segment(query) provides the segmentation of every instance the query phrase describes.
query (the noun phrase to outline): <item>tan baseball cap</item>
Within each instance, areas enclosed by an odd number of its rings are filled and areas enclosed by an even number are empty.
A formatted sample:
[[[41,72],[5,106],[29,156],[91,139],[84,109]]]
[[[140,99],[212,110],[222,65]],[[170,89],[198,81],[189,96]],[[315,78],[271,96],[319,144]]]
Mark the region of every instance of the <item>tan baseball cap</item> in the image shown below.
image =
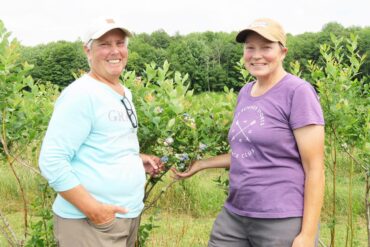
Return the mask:
[[[236,37],[236,41],[240,43],[244,43],[247,37],[250,32],[255,32],[268,40],[281,43],[285,48],[286,44],[286,35],[284,30],[281,25],[277,22],[271,19],[267,18],[261,18],[254,21],[245,29],[239,32]]]
[[[123,25],[113,18],[99,17],[91,23],[85,35],[83,40],[84,44],[86,44],[91,40],[97,39],[99,38],[109,31],[115,29],[120,29],[124,32],[126,36],[131,37],[132,35],[127,29],[123,27]]]

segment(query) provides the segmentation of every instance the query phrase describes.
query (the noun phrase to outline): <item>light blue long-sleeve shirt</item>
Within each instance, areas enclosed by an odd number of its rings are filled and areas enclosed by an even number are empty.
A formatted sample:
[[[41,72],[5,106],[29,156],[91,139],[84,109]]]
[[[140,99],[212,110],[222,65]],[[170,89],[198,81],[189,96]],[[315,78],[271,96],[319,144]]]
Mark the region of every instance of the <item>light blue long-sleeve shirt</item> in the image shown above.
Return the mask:
[[[140,214],[144,206],[143,202],[145,181],[145,172],[142,161],[139,155],[139,145],[137,135],[137,129],[133,128],[121,100],[122,96],[117,93],[108,86],[94,79],[88,75],[84,75],[66,88],[61,94],[56,103],[42,146],[39,160],[39,164],[42,174],[48,181],[51,187],[57,192],[69,190],[81,184],[98,201],[123,207],[130,211],[126,214],[117,214],[117,217],[131,218],[136,217]],[[53,205],[53,211],[58,215],[65,218],[85,218],[84,214],[58,194]],[[126,97],[130,100],[133,108],[131,91],[124,87]]]

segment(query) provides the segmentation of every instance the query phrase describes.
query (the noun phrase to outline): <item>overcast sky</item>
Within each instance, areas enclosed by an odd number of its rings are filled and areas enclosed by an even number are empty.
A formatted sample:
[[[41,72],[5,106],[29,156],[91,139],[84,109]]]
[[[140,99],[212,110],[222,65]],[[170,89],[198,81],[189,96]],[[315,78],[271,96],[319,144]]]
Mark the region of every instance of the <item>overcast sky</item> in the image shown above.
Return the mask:
[[[253,20],[260,17],[269,17],[279,21],[288,33],[295,34],[320,31],[324,24],[334,21],[340,23],[345,27],[354,26],[370,26],[370,0],[364,0],[264,0],[133,0],[4,0],[0,0],[0,19],[4,22],[6,29],[24,45],[35,45],[60,40],[75,41],[84,35],[86,28],[94,17],[103,16],[117,16],[125,22],[129,30],[135,33],[150,33],[161,28],[171,35],[176,33],[187,34],[191,32],[218,31],[232,32],[243,29]]]

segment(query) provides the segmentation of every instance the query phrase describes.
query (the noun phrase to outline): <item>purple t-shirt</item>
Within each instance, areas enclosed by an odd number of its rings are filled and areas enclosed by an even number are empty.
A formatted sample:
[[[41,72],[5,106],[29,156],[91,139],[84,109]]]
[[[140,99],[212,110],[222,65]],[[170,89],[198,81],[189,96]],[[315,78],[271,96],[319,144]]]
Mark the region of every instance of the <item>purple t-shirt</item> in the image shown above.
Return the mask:
[[[231,159],[229,195],[224,207],[239,215],[257,218],[276,218],[299,217],[303,215],[304,173],[297,145],[292,130],[312,124],[324,125],[322,110],[315,90],[309,83],[291,74],[287,74],[283,79],[263,95],[253,98],[250,94],[254,82],[246,84],[240,91],[232,125],[229,131],[228,138],[231,148]]]

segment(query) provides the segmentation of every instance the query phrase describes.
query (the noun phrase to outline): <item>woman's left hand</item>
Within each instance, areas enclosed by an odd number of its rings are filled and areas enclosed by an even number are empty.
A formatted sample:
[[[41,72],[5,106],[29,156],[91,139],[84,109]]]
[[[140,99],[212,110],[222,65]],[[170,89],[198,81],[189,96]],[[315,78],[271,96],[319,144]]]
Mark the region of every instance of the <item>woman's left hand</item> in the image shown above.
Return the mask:
[[[315,247],[315,240],[309,237],[302,234],[299,234],[294,240],[292,246],[293,247]]]

